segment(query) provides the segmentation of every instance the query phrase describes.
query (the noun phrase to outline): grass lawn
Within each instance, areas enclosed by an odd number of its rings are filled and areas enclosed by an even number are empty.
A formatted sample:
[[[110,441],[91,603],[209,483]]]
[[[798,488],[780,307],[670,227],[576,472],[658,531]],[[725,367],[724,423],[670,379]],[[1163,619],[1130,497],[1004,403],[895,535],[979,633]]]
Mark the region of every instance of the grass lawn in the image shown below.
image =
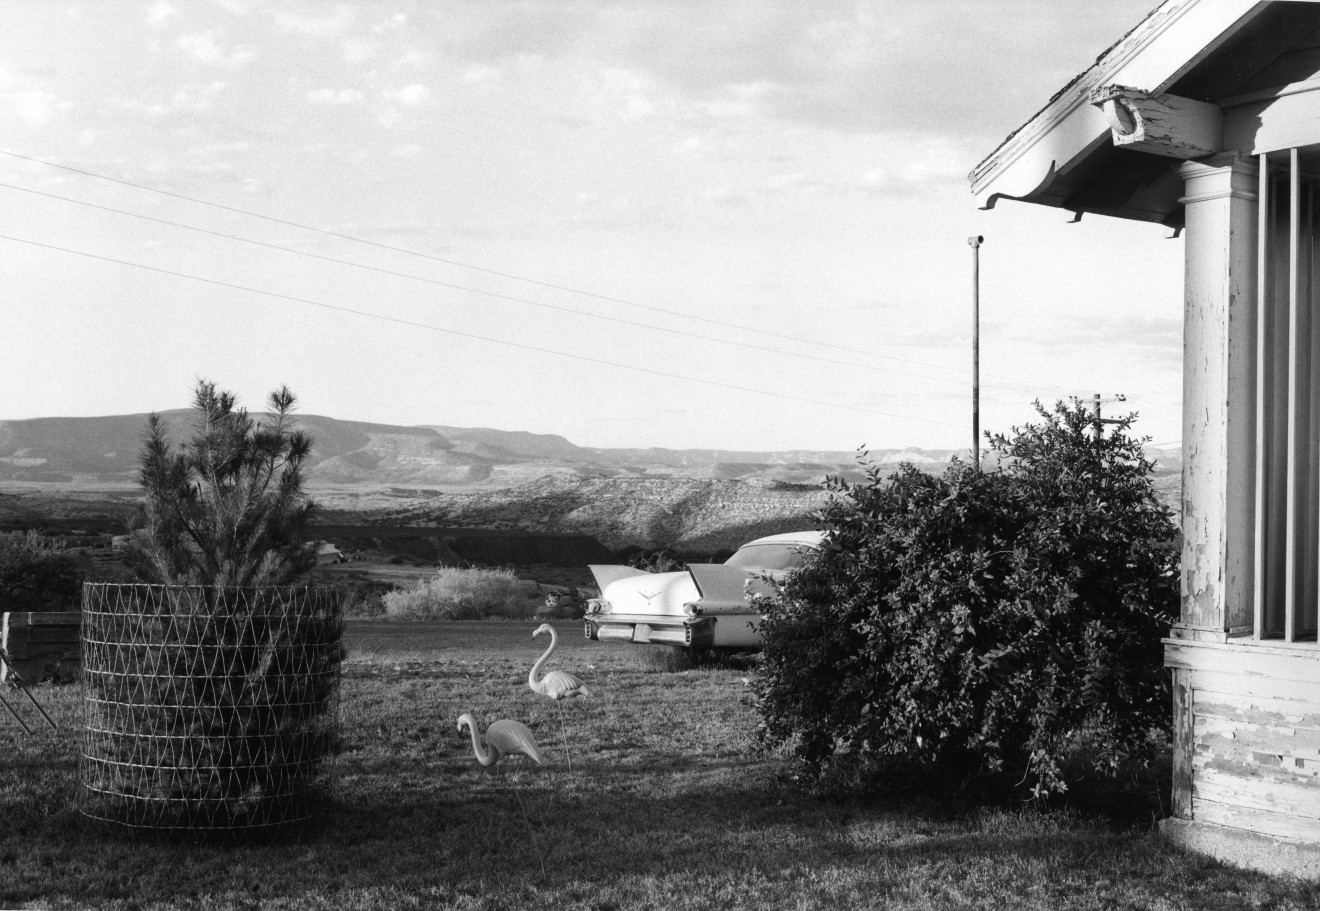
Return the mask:
[[[745,669],[736,666],[673,672],[659,670],[646,648],[583,642],[577,624],[562,622],[560,648],[549,664],[584,676],[593,696],[558,705],[527,691],[526,672],[547,641],[530,639],[533,622],[350,624],[340,712],[344,742],[332,803],[317,822],[273,844],[235,847],[129,838],[85,821],[77,811],[79,693],[72,687],[36,690],[63,729],[28,736],[0,713],[0,908],[136,908],[777,909],[795,908],[1212,909],[1312,909],[1320,907],[1320,887],[1240,872],[1172,849],[1159,841],[1144,805],[1099,816],[1078,811],[956,807],[940,801],[829,798],[796,784],[791,763],[755,747],[756,714],[746,703]],[[548,763],[542,768],[518,758],[481,769],[454,721],[462,713],[521,720],[535,731]]]

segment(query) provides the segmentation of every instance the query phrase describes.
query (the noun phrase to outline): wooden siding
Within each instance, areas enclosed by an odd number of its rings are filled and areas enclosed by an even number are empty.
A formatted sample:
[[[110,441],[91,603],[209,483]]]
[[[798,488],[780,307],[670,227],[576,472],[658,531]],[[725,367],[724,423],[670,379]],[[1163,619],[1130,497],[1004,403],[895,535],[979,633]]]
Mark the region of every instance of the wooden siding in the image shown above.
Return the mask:
[[[1190,783],[1190,806],[1175,806],[1186,819],[1320,844],[1320,648],[1248,642],[1212,643],[1166,640],[1166,663],[1175,669],[1175,700],[1181,699],[1187,716],[1179,732],[1190,741],[1190,770],[1175,768],[1175,804],[1179,803],[1179,778]]]

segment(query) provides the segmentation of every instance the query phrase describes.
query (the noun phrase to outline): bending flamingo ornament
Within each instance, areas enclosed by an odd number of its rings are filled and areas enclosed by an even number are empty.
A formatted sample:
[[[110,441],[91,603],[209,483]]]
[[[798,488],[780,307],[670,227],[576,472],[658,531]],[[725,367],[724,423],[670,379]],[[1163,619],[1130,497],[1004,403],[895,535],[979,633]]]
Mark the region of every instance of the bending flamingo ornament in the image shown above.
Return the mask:
[[[472,715],[465,713],[457,719],[457,728],[460,733],[466,728],[470,734],[476,759],[483,766],[489,767],[496,764],[503,756],[518,753],[525,755],[538,764],[542,764],[542,758],[533,734],[525,725],[513,720],[498,720],[492,723],[482,736],[477,722]]]
[[[536,661],[528,675],[528,685],[532,691],[549,697],[555,700],[572,697],[590,695],[590,691],[585,687],[580,679],[572,674],[558,670],[550,671],[541,677],[537,676],[543,665],[547,662],[557,645],[557,635],[553,626],[547,623],[540,626],[532,634],[533,638],[547,632],[550,636],[550,645],[541,657]]]
[[[478,723],[471,714],[465,713],[457,719],[457,728],[460,733],[466,728],[470,734],[475,757],[482,767],[494,766],[505,755],[521,753],[540,765],[542,761],[539,749],[531,732],[524,724],[510,720],[498,720],[491,723],[483,736],[480,732]],[[544,877],[546,871],[543,853],[520,795],[515,787],[514,793],[533,840],[536,845]]]

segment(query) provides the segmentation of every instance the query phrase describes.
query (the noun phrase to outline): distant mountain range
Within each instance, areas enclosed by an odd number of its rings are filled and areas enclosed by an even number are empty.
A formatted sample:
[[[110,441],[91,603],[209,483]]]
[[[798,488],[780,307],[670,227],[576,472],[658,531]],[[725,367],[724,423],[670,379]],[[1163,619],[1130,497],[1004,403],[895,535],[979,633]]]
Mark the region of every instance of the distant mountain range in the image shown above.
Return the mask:
[[[766,452],[718,450],[612,449],[580,447],[557,435],[446,426],[393,426],[300,414],[298,422],[314,439],[307,486],[320,506],[319,523],[366,523],[372,526],[455,528],[591,536],[610,547],[673,547],[701,553],[729,550],[756,536],[811,527],[811,514],[827,501],[821,483],[827,475],[857,480],[863,475],[855,452],[794,450]],[[137,459],[147,415],[0,421],[0,524],[26,528],[57,515],[79,527],[91,527],[91,516],[110,511],[117,531],[137,497]],[[891,449],[871,451],[868,458],[887,472],[904,461],[937,473],[959,450]],[[1156,486],[1175,510],[1179,500],[1179,451],[1152,450],[1157,463]],[[161,414],[175,441],[188,437],[194,413],[182,409]],[[40,505],[48,493],[55,493],[55,505]]]
[[[308,467],[309,487],[385,487],[451,490],[491,490],[518,487],[541,479],[680,478],[816,485],[828,475],[859,476],[856,452],[795,450],[766,452],[728,450],[583,448],[558,435],[447,426],[400,426],[341,420],[317,415],[298,415],[298,423],[315,441]],[[133,484],[147,415],[132,415],[78,418],[45,418],[0,421],[0,482]],[[937,467],[956,454],[955,450],[904,449],[871,451],[870,459],[882,464],[906,462]],[[161,413],[176,441],[188,436],[194,412],[181,409]]]

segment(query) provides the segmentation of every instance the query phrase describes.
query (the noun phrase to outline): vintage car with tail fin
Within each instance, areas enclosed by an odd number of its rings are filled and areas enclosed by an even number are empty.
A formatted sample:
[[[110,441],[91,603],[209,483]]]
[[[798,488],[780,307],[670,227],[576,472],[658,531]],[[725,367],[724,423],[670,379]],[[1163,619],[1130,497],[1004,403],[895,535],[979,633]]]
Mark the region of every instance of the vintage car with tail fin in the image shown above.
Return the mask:
[[[802,565],[809,554],[821,547],[823,532],[805,531],[760,537],[743,545],[724,564],[690,564],[681,572],[652,573],[627,565],[593,565],[589,567],[602,594],[588,602],[584,621],[587,640],[662,644],[691,649],[758,649],[761,644],[759,630],[760,616],[749,602],[747,594],[768,593],[770,588],[764,577],[777,580]]]

